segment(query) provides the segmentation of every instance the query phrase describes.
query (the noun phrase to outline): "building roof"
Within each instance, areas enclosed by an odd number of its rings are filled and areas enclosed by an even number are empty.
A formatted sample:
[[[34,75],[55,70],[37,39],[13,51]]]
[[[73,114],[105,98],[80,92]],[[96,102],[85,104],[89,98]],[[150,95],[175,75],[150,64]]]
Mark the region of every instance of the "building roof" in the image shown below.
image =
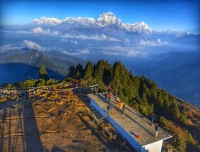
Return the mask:
[[[130,134],[132,138],[134,138],[139,144],[143,146],[148,144],[153,143],[160,140],[164,140],[172,137],[170,134],[161,128],[159,127],[158,131],[158,135],[159,136],[155,137],[155,124],[151,125],[151,121],[133,109],[129,106],[125,104],[125,109],[124,114],[122,117],[122,112],[119,108],[119,106],[115,104],[115,101],[112,95],[110,104],[112,108],[113,109],[109,112],[109,116],[123,128],[126,132]],[[94,94],[88,94],[88,98],[89,97],[95,101],[102,109],[106,109],[108,103],[107,101],[102,94],[92,95]],[[140,139],[137,139],[137,135],[140,135]]]

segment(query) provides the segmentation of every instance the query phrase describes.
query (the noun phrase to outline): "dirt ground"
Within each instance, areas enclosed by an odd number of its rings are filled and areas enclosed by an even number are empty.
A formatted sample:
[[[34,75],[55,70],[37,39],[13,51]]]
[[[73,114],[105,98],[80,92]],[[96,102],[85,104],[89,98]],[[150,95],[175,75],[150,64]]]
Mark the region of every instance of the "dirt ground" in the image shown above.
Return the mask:
[[[28,99],[20,99],[19,101],[13,100],[7,101],[0,103],[0,152],[22,152],[24,151],[29,152],[77,152],[120,152],[135,151],[130,146],[118,133],[106,120],[99,121],[102,117],[96,110],[89,106],[89,99],[84,95],[75,95],[71,93],[71,94],[63,96],[60,94],[49,97],[45,96],[39,96]]]

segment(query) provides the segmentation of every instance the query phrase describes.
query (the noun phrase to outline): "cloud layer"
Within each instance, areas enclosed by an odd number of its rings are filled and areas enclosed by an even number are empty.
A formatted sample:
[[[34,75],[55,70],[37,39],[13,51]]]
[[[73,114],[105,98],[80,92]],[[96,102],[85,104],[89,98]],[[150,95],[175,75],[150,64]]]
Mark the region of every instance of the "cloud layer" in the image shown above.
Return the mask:
[[[6,44],[8,45],[5,45],[1,47],[0,46],[0,51],[3,52],[10,51],[11,50],[22,49],[22,46],[18,46],[10,44]]]
[[[36,43],[32,41],[26,40],[24,40],[24,44],[27,48],[31,49],[42,50],[42,47]]]
[[[154,41],[152,40],[153,41],[149,40],[141,40],[140,43],[142,45],[147,45],[151,46],[160,45],[165,45],[169,43],[166,41],[162,41],[159,39],[158,39]]]

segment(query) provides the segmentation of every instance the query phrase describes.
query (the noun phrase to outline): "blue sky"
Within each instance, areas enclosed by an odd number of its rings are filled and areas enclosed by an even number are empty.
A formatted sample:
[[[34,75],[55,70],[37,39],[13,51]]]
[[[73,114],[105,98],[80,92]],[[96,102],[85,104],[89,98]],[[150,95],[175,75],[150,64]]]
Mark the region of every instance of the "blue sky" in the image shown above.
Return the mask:
[[[59,19],[63,19],[67,17],[89,17],[98,18],[100,14],[106,12],[111,11],[119,18],[126,23],[133,23],[143,21],[147,23],[152,29],[159,31],[169,29],[179,31],[188,31],[194,33],[200,33],[200,2],[197,0],[152,0],[136,0],[138,1],[130,0],[90,0],[84,1],[70,0],[66,1],[62,0],[13,0],[2,0],[1,3],[1,24],[5,25],[10,24],[25,24],[30,23],[33,19],[43,17],[41,16],[50,17],[55,17]]]

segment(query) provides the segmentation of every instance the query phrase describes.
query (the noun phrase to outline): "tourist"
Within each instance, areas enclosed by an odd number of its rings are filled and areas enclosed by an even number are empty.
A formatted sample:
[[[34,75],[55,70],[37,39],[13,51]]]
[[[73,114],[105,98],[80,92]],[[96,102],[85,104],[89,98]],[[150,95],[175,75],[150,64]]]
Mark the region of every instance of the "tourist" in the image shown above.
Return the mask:
[[[109,94],[108,92],[107,97],[107,98],[110,103],[111,96],[110,92]]]
[[[152,111],[151,118],[151,126],[154,122],[154,120],[155,116],[153,112]]]
[[[116,100],[116,106],[119,102],[119,97],[117,97]]]
[[[107,93],[104,94],[105,99],[107,99]]]
[[[111,87],[112,86],[108,85],[108,93],[112,92],[111,91]]]
[[[97,90],[96,85],[93,90],[94,95],[96,95]]]
[[[106,111],[107,115],[111,109],[111,107],[108,103]]]
[[[158,135],[158,123],[156,123],[155,126],[155,137],[159,136]]]
[[[122,116],[124,116],[125,106],[123,102],[120,102],[119,105],[119,107],[122,112]]]

